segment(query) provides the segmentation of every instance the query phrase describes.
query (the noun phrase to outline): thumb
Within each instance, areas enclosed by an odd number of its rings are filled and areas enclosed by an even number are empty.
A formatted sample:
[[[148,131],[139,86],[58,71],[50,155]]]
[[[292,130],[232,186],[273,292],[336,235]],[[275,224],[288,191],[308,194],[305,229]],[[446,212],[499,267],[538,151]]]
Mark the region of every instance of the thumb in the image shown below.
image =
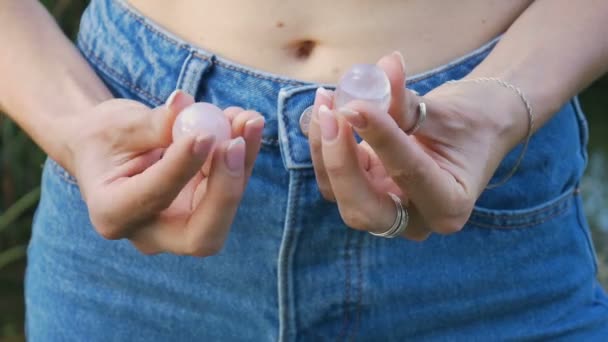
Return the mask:
[[[389,113],[393,118],[397,124],[402,130],[407,131],[410,126],[411,128],[411,123],[406,114],[410,112],[410,104],[411,100],[407,95],[407,91],[405,87],[406,77],[404,56],[398,51],[394,51],[394,52],[383,57],[377,62],[377,65],[384,70],[389,80],[391,89],[391,103],[389,109]]]
[[[189,94],[181,90],[175,90],[169,97],[164,105],[155,108],[151,111],[142,112],[140,118],[138,119],[141,123],[142,129],[137,130],[137,134],[133,134],[129,141],[129,147],[139,150],[145,151],[161,147],[165,147],[172,143],[172,128],[178,114],[186,107],[194,103],[194,98]]]

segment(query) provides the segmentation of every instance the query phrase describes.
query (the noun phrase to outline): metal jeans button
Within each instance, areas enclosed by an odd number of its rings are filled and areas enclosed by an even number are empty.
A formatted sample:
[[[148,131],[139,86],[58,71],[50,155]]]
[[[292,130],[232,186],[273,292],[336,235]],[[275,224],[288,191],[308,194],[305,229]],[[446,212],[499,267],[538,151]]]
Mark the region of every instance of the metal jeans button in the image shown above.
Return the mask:
[[[313,107],[314,106],[309,106],[304,110],[300,116],[299,121],[300,128],[303,134],[308,137],[308,135],[309,127],[312,115]]]

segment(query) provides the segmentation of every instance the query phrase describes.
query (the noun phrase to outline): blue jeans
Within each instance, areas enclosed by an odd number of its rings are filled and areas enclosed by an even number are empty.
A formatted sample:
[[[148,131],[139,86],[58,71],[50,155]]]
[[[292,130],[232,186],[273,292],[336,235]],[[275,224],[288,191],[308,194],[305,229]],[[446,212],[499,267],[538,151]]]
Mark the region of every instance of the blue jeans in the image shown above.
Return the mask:
[[[75,179],[50,159],[44,168],[42,197],[36,215],[29,251],[26,285],[27,333],[31,341],[193,341],[315,341],[352,340],[371,341],[436,340],[464,341],[531,340],[606,340],[608,336],[608,299],[595,278],[596,264],[588,227],[583,214],[578,186],[586,161],[587,126],[575,98],[566,104],[531,140],[528,153],[516,175],[504,186],[483,192],[468,223],[461,232],[449,236],[433,235],[422,244],[402,239],[383,239],[345,227],[335,204],[323,200],[317,188],[307,141],[298,124],[300,114],[312,103],[318,85],[263,72],[231,62],[174,37],[120,1],[93,0],[83,17],[77,46],[116,97],[134,99],[151,106],[160,106],[176,87],[221,107],[235,105],[260,111],[266,119],[261,151],[226,244],[220,254],[205,259],[167,254],[143,256],[127,240],[107,241],[93,230]],[[406,86],[424,94],[448,80],[464,77],[489,54],[498,39],[446,65],[410,78]],[[518,147],[506,157],[492,181],[498,181],[511,168],[519,152]]]

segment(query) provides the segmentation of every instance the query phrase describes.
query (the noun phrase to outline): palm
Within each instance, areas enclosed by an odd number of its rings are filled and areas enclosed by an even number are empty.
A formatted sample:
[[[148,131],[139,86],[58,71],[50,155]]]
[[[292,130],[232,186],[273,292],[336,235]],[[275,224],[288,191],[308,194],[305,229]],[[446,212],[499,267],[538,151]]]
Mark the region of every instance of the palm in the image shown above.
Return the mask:
[[[202,170],[201,170],[188,182],[168,208],[160,212],[161,219],[162,218],[170,220],[181,219],[187,219],[200,202],[206,190],[208,178]]]

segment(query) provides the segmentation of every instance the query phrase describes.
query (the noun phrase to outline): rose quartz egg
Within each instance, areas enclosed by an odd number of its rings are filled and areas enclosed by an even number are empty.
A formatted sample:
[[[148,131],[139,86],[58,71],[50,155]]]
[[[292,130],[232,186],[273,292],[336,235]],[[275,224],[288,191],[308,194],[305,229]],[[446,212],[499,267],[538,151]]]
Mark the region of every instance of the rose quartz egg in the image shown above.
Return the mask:
[[[337,86],[334,97],[334,108],[339,108],[354,100],[362,100],[376,104],[384,112],[388,111],[391,98],[391,89],[389,80],[385,72],[378,66],[371,64],[356,64],[342,76]]]
[[[178,115],[174,123],[172,131],[173,142],[187,135],[193,136],[206,135],[215,135],[215,144],[218,144],[231,138],[231,129],[229,121],[220,108],[210,103],[199,102],[191,105],[182,110]]]

